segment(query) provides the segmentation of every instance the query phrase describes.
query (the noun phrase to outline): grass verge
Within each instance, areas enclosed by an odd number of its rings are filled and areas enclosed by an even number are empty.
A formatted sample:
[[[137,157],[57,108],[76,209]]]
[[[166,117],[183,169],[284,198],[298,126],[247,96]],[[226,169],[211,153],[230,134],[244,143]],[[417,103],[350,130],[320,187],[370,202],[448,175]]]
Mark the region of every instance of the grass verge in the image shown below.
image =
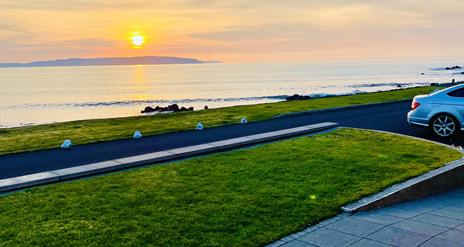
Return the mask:
[[[184,113],[166,114],[161,115],[89,120],[77,121],[53,124],[16,128],[0,129],[0,154],[20,152],[59,147],[64,139],[71,139],[74,144],[81,144],[119,139],[131,138],[134,130],[140,130],[145,135],[152,135],[170,132],[190,130],[194,128],[197,122],[202,122],[207,127],[236,123],[245,116],[251,121],[267,119],[280,114],[337,107],[408,99],[412,99],[415,95],[429,93],[437,87],[422,87],[416,88],[374,93],[334,97],[300,101],[283,102],[230,107]]]
[[[249,148],[175,162],[165,166],[152,166],[95,177],[39,187],[0,197],[0,245],[5,246],[256,246],[265,244],[336,214],[340,207],[393,184],[418,175],[461,157],[461,153],[442,146],[396,135],[352,129],[342,129],[330,133],[307,137],[302,137]]]

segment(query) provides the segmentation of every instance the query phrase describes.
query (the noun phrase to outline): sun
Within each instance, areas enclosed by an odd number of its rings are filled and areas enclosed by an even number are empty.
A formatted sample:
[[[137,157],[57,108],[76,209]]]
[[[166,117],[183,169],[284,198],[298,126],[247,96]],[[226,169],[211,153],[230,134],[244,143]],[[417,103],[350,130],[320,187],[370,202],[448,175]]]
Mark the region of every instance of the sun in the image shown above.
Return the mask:
[[[134,33],[131,37],[131,39],[130,39],[132,44],[134,48],[141,48],[145,42],[145,37],[142,35],[138,33]]]

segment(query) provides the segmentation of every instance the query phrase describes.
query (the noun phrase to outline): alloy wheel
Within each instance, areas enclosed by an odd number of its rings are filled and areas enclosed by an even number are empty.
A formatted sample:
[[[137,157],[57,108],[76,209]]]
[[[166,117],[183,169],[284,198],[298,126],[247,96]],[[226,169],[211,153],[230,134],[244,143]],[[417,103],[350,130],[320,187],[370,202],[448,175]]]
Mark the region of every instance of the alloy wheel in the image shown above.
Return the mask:
[[[456,127],[455,121],[451,117],[444,115],[443,115],[436,117],[433,123],[433,129],[436,134],[440,136],[445,137],[451,136],[454,132]]]

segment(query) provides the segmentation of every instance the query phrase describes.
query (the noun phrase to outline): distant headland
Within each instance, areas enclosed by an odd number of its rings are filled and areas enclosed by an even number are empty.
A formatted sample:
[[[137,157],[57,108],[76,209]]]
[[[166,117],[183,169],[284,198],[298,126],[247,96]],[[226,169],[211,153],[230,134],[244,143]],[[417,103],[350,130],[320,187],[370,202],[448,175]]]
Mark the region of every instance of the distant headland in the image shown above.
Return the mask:
[[[36,61],[28,63],[0,63],[0,67],[44,67],[67,66],[94,66],[117,65],[140,65],[163,64],[190,64],[213,63],[190,58],[183,58],[163,56],[139,56],[137,57],[114,57],[92,58],[76,58],[62,59],[42,61]]]

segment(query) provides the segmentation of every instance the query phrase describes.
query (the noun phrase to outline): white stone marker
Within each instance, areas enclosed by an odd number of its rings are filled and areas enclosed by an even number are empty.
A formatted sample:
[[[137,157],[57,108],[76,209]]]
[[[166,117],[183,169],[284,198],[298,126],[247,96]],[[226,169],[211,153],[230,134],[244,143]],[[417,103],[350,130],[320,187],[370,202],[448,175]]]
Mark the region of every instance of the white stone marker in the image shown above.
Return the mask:
[[[142,136],[141,132],[137,130],[138,131],[135,131],[133,135],[133,139],[137,139],[142,138]]]
[[[67,139],[61,144],[61,148],[66,149],[70,148],[72,145],[72,144],[71,140]]]

